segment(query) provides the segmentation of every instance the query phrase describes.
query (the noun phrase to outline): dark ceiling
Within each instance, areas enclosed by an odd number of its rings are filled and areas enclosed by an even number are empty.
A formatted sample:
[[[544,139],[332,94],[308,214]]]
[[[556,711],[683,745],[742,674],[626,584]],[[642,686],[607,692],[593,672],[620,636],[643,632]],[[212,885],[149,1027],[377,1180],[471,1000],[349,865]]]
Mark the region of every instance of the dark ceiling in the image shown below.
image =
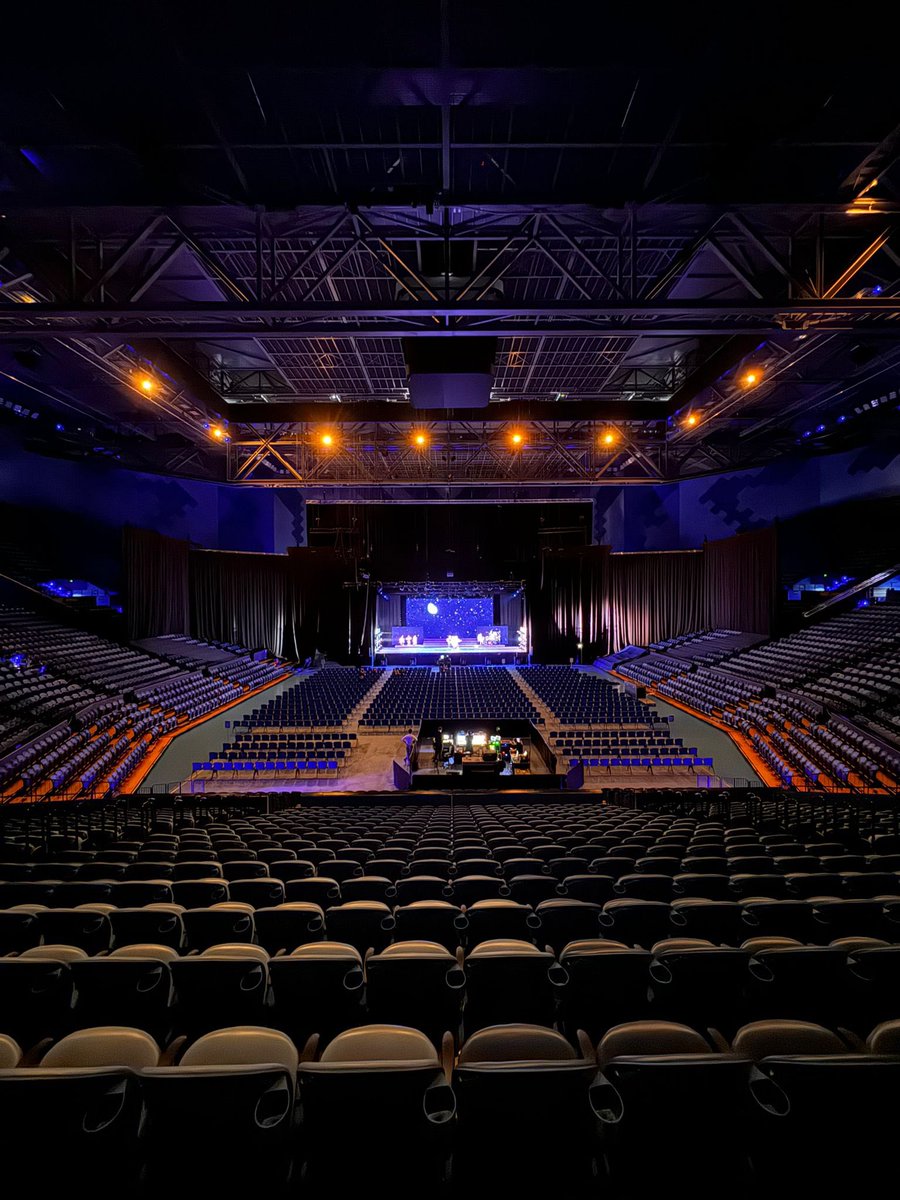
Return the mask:
[[[496,449],[513,423],[527,423],[530,437],[511,474],[547,484],[679,478],[797,451],[816,452],[896,433],[900,251],[896,229],[900,179],[900,102],[890,44],[874,21],[787,7],[777,13],[697,5],[634,17],[626,5],[389,0],[378,5],[95,3],[47,13],[35,5],[4,14],[5,64],[0,80],[0,394],[0,419],[29,419],[30,444],[58,454],[102,453],[143,468],[280,485],[444,480],[452,447],[474,482],[503,479]],[[410,411],[407,399],[403,336],[496,336],[492,404],[469,422]],[[388,476],[382,446],[407,437],[412,420],[426,423],[430,449]],[[348,427],[327,463],[310,452],[310,417]],[[616,449],[598,452],[597,431],[616,421]],[[134,383],[149,371],[155,383],[150,400]]]

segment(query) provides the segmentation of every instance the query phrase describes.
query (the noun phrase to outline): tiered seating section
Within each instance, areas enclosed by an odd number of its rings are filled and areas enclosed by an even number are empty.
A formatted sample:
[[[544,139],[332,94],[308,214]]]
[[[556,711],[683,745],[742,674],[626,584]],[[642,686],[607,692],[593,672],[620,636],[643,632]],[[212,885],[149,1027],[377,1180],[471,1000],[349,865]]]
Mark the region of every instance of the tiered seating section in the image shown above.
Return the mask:
[[[479,1194],[502,1185],[518,1194],[626,1198],[671,1190],[673,1179],[688,1180],[691,1195],[750,1194],[765,1180],[776,1195],[846,1195],[865,1145],[865,1171],[882,1178],[893,1163],[900,1062],[900,838],[873,821],[852,834],[857,812],[809,807],[804,824],[785,830],[764,815],[759,827],[576,804],[302,807],[279,814],[133,828],[83,841],[61,835],[34,846],[24,825],[6,829],[0,873],[0,1117],[9,1148],[4,1177],[15,1186],[35,1176],[55,1186],[70,1177],[73,1162],[90,1161],[93,1186],[144,1189],[172,1177],[173,1147],[190,1132],[190,1151],[177,1161],[179,1186],[256,1185],[271,1194],[333,1194],[360,1176],[400,1194]],[[97,1114],[103,1114],[104,1152],[96,1154]]]
[[[154,740],[186,721],[195,719],[284,674],[284,665],[274,660],[253,661],[246,657],[232,657],[224,664],[186,674],[172,663],[39,618],[21,610],[0,610],[0,695],[0,793],[23,797],[31,792],[105,794],[121,786],[145,756]]]
[[[814,687],[823,681],[830,704],[840,706],[843,698],[840,687],[828,691],[826,682],[830,674],[861,661],[879,661],[900,642],[900,606],[880,606],[847,613],[810,628],[734,656],[728,660],[727,669],[732,673],[782,686],[801,684]],[[858,708],[857,699],[848,690],[845,701]]]
[[[225,656],[245,657],[250,655],[252,648],[222,641],[208,641],[192,638],[182,634],[168,634],[145,640],[142,647],[185,668],[192,668],[209,661],[221,661]]]
[[[377,695],[360,723],[361,727],[383,729],[416,725],[423,719],[451,720],[471,718],[500,719],[525,719],[540,723],[539,714],[506,667],[478,666],[474,667],[456,667],[445,673],[426,667],[394,669]]]
[[[756,644],[764,640],[761,636],[724,629],[712,629],[683,635],[649,644],[649,650],[671,653],[674,657],[693,660],[709,665],[714,665],[738,651]]]
[[[900,751],[875,735],[892,737],[891,705],[900,706],[900,644],[900,606],[851,612],[810,629],[722,659],[717,669],[676,660],[674,656],[655,653],[618,667],[621,674],[717,719],[747,736],[756,752],[786,786],[826,786],[883,787],[900,782]]]

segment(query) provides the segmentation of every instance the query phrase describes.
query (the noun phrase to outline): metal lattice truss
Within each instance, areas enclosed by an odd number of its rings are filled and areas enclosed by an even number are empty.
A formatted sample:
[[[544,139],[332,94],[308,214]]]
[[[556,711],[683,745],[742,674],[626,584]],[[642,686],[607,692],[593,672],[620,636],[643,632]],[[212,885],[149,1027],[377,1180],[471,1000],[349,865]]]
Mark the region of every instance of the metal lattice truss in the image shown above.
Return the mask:
[[[507,580],[484,581],[444,580],[419,582],[411,581],[391,581],[379,583],[379,591],[387,596],[400,595],[425,599],[458,597],[465,598],[485,598],[506,593],[519,591],[525,588],[525,580]]]
[[[297,486],[309,482],[558,481],[670,479],[755,459],[766,452],[759,431],[827,404],[835,375],[854,378],[841,355],[862,336],[873,345],[880,370],[899,352],[900,260],[893,206],[865,198],[847,205],[727,209],[668,204],[600,211],[586,207],[312,208],[274,214],[238,208],[34,210],[8,213],[0,228],[0,347],[52,342],[120,385],[128,398],[117,418],[141,429],[173,422],[207,445],[213,412],[229,420],[228,478],[240,483]],[[492,405],[476,417],[441,422],[436,412],[416,413],[408,403],[404,337],[496,337]],[[539,419],[528,415],[527,444],[511,457],[502,438],[530,403],[543,409]],[[162,346],[168,367],[157,371],[151,409],[134,386],[135,372],[154,369]],[[341,436],[327,457],[313,444],[312,421],[340,426]],[[388,419],[371,422],[358,407],[376,401],[398,406]],[[598,422],[619,421],[615,448],[597,446]],[[759,386],[747,387],[738,374],[749,355],[759,373]],[[673,420],[688,404],[703,414],[695,429]],[[409,428],[424,425],[428,448],[410,446]],[[728,429],[735,435],[725,447],[709,434]]]
[[[666,477],[667,445],[664,437],[633,436],[626,425],[615,428],[615,444],[603,445],[590,423],[530,421],[526,428],[515,422],[479,421],[428,422],[419,420],[413,425],[397,422],[355,423],[334,427],[307,425],[252,435],[236,434],[228,444],[228,477],[232,482],[294,487],[301,486],[401,483],[422,485],[463,483],[515,486],[524,482],[549,485],[599,482],[610,473],[619,482],[660,481]]]

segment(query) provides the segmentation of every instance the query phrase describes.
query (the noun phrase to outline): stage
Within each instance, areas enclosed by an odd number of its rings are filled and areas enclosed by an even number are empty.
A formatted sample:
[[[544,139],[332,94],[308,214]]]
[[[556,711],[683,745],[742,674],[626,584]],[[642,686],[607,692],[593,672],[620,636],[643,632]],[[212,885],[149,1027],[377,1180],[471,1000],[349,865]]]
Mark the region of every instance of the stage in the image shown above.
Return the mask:
[[[475,665],[479,663],[499,665],[527,663],[529,656],[527,650],[513,645],[480,645],[473,640],[468,640],[451,649],[442,641],[430,639],[421,644],[413,646],[401,646],[383,645],[374,657],[374,665],[394,666],[399,665],[435,665],[444,657],[453,665]]]

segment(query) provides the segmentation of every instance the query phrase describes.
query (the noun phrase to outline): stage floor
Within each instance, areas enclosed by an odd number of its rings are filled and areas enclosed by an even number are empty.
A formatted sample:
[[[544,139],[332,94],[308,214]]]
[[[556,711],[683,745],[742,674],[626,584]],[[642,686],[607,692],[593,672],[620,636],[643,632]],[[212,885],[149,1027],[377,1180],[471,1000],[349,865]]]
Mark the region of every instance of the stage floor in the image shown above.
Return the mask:
[[[431,641],[417,646],[384,646],[375,656],[376,665],[395,666],[411,665],[426,666],[435,666],[444,655],[452,665],[507,664],[514,665],[525,663],[528,658],[528,652],[516,646],[481,646],[473,642],[467,642],[452,650],[442,642]]]
[[[436,640],[428,640],[415,646],[398,646],[383,644],[380,653],[393,654],[404,656],[412,656],[423,653],[432,654],[465,655],[500,656],[514,654],[524,655],[528,652],[516,645],[498,645],[494,646],[480,645],[473,640],[466,639],[456,648],[449,648],[444,641]]]

